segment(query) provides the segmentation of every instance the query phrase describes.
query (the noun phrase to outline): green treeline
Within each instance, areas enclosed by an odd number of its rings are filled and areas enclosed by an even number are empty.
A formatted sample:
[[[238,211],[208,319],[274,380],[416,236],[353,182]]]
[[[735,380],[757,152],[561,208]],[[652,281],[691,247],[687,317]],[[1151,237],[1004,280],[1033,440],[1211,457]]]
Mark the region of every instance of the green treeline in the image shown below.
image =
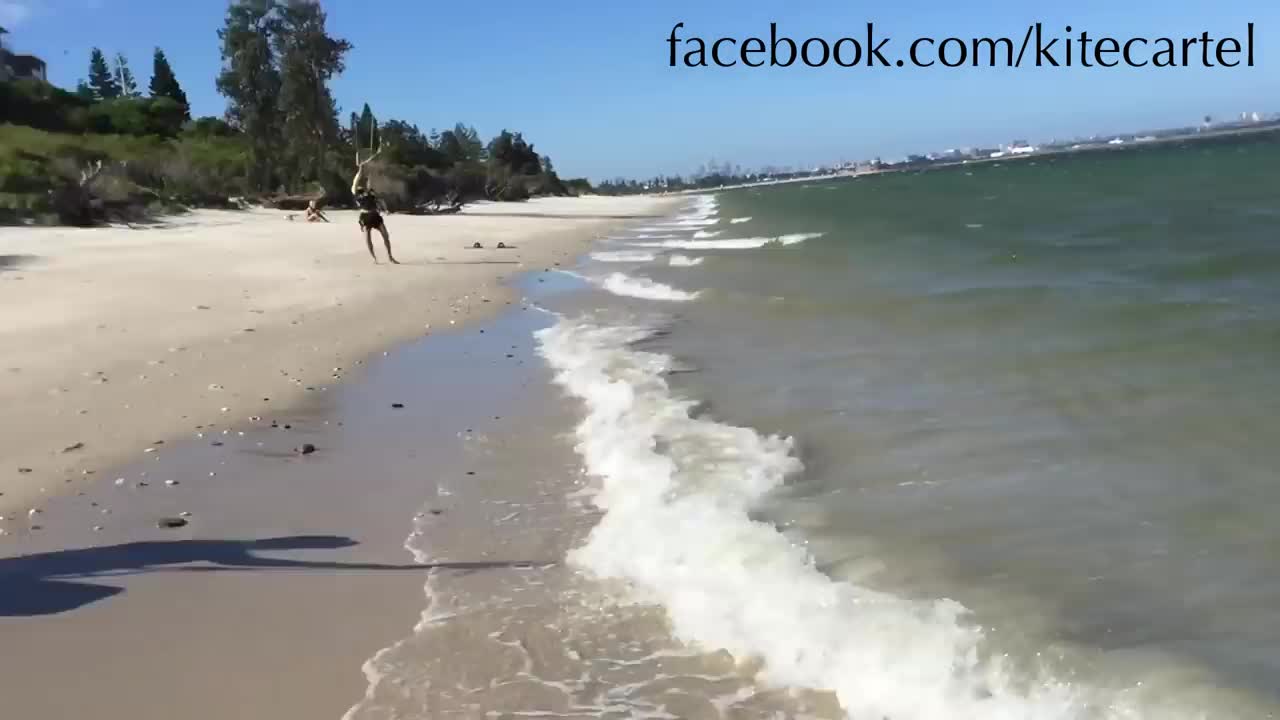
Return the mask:
[[[236,0],[230,4],[218,34],[223,62],[215,85],[228,102],[224,117],[192,118],[186,93],[162,49],[154,50],[150,82],[141,88],[124,55],[109,56],[98,47],[91,50],[85,79],[71,92],[32,79],[0,84],[0,212],[0,221],[41,220],[87,224],[124,208],[226,205],[241,197],[287,206],[319,197],[328,205],[347,205],[357,154],[380,153],[368,170],[373,185],[394,212],[454,206],[474,199],[521,200],[532,196],[590,191],[587,181],[561,182],[549,157],[540,154],[520,133],[504,130],[485,144],[473,128],[461,123],[448,130],[424,132],[407,120],[377,118],[368,104],[343,123],[328,83],[343,72],[352,43],[328,34],[324,9],[312,0]]]

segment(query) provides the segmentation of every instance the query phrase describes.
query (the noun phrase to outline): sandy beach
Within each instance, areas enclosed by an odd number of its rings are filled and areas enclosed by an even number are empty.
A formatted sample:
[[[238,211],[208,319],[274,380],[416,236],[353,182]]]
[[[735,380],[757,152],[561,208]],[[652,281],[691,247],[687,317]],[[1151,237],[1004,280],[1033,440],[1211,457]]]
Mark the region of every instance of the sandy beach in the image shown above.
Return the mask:
[[[62,492],[157,442],[204,427],[235,425],[296,402],[315,388],[334,383],[371,352],[504,307],[511,299],[499,283],[524,270],[548,267],[572,257],[607,226],[652,213],[662,202],[646,199],[541,199],[521,204],[481,204],[460,215],[433,217],[392,216],[389,223],[402,266],[373,265],[359,236],[353,212],[331,212],[332,224],[289,222],[286,213],[201,211],[171,219],[156,229],[0,229],[0,427],[0,455],[4,460],[0,515],[24,514],[45,496]]]
[[[414,519],[445,477],[468,477],[466,447],[521,416],[520,406],[552,396],[544,378],[528,374],[537,363],[517,290],[503,285],[521,273],[565,265],[609,229],[666,211],[671,200],[581,198],[477,206],[458,216],[389,218],[400,267],[370,262],[350,213],[332,213],[333,225],[292,223],[278,212],[197,212],[149,229],[0,229],[0,348],[3,475],[0,550],[0,692],[9,710],[26,717],[170,718],[341,717],[368,687],[360,664],[410,632],[424,606],[422,586],[427,572],[526,571],[559,558],[560,546],[521,544],[496,533],[497,547],[416,560],[403,546]],[[564,472],[574,458],[566,443],[515,464]],[[186,520],[184,528],[159,528],[165,517]],[[491,324],[507,308],[505,327]]]

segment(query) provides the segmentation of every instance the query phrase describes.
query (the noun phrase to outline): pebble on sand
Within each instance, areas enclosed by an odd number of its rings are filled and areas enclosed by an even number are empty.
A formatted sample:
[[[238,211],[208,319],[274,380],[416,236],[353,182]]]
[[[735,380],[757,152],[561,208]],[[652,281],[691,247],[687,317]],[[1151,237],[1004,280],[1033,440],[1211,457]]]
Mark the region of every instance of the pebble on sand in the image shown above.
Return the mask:
[[[405,407],[403,403],[394,403],[390,406],[395,409],[402,409]]]
[[[170,480],[165,480],[165,485],[170,486],[175,486],[179,484],[179,482],[175,480],[169,479]]]
[[[296,449],[299,454],[304,455],[308,455],[316,452],[316,448],[313,444],[307,443]]]
[[[166,529],[179,528],[186,526],[189,523],[184,518],[178,517],[170,517],[166,518],[163,518],[157,521],[157,527]]]

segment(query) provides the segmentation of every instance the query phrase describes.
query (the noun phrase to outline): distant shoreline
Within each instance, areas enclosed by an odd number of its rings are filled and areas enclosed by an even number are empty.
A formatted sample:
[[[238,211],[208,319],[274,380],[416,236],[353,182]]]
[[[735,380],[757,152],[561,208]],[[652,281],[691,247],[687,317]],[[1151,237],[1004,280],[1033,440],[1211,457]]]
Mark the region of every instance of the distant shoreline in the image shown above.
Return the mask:
[[[696,195],[730,190],[870,176],[895,173],[938,170],[966,166],[1007,162],[1020,162],[1034,159],[1100,152],[1122,152],[1170,143],[1205,141],[1230,137],[1274,133],[1280,133],[1280,122],[1262,126],[1240,127],[1218,130],[1162,136],[1142,141],[1127,141],[1122,144],[1096,143],[1082,144],[1078,147],[1058,148],[1019,155],[1006,155],[995,158],[969,158],[962,160],[864,170],[843,171],[788,178],[661,193],[657,196]]]

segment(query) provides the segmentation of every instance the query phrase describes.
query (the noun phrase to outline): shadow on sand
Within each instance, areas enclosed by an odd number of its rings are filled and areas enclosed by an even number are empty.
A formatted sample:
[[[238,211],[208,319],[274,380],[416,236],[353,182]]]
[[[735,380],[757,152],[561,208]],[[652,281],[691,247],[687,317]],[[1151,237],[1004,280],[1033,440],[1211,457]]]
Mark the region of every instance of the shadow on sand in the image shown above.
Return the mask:
[[[122,593],[122,588],[85,581],[89,579],[130,575],[151,572],[205,572],[235,570],[393,571],[476,570],[544,567],[556,562],[498,561],[400,565],[311,561],[264,557],[254,554],[260,551],[326,550],[353,547],[357,541],[341,536],[295,536],[247,541],[219,540],[194,540],[137,542],[103,547],[66,550],[0,559],[0,617],[49,615],[70,611]]]
[[[35,255],[0,255],[0,272],[11,271],[18,269],[21,265],[33,262],[39,257]]]

